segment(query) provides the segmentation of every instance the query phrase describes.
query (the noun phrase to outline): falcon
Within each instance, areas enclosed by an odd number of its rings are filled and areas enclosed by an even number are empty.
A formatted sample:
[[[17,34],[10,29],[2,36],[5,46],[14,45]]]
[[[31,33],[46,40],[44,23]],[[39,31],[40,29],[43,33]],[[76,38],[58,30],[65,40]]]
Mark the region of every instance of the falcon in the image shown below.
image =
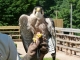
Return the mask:
[[[48,43],[49,47],[49,51],[53,53],[51,53],[51,56],[52,54],[53,56],[56,50],[55,51],[56,47],[55,33],[55,26],[53,20],[50,18],[45,18],[44,16],[44,12],[42,8],[43,7],[36,7],[32,10],[34,11],[29,15],[23,14],[19,17],[19,20],[20,32],[23,44],[25,50],[27,53],[28,46],[29,46],[31,42],[33,42],[32,38],[33,38],[36,33],[37,35],[37,32],[43,33],[41,34],[43,35],[42,38],[45,38],[47,43]],[[53,50],[54,52],[52,52]]]

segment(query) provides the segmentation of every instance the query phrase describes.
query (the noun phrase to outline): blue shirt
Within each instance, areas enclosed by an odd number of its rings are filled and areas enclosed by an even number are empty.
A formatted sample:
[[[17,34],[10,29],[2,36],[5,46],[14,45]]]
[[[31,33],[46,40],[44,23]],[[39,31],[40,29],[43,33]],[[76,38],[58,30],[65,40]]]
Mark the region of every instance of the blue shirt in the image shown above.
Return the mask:
[[[20,58],[17,52],[17,50],[15,45],[13,41],[8,35],[0,33],[0,60],[20,60]]]

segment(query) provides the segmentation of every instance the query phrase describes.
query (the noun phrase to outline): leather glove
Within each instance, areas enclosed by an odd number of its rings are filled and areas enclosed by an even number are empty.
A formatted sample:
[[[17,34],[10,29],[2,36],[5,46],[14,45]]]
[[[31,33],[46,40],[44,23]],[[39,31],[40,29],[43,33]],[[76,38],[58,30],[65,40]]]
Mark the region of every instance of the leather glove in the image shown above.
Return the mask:
[[[47,55],[48,51],[48,45],[46,41],[47,40],[38,39],[36,43],[34,43],[32,42],[29,46],[27,54],[32,57],[36,52],[36,49],[39,48],[40,50],[40,60],[44,60],[43,59],[46,53]]]
[[[47,55],[48,51],[48,44],[46,39],[42,40],[42,41],[39,46],[40,48],[40,60],[44,60],[43,59],[46,53]]]
[[[44,42],[40,44],[40,52],[45,55],[46,54],[48,53],[48,44],[45,42]]]
[[[33,56],[36,52],[37,47],[39,46],[40,42],[38,39],[36,43],[34,43],[32,42],[29,46],[27,54],[30,54],[28,55]]]
[[[39,48],[40,50],[40,60],[44,60],[43,59],[45,55],[46,53],[47,55],[48,49],[48,45],[46,41],[43,41],[42,39],[38,39],[36,43],[34,43],[32,42],[29,46],[27,53],[27,54],[24,58],[23,60],[28,57],[29,59],[26,60],[30,60],[35,53],[36,53],[36,49]],[[40,41],[42,40],[42,42]]]
[[[38,39],[36,43],[34,43],[32,42],[29,46],[27,53],[22,59],[23,60],[30,60],[34,57],[32,57],[36,52],[37,47],[39,46],[40,42]]]

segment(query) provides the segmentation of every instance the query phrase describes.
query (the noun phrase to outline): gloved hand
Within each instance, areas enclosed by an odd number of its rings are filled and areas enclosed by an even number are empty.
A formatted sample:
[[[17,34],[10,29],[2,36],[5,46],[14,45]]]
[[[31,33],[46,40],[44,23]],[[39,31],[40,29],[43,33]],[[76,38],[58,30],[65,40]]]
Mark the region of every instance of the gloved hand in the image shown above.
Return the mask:
[[[44,60],[43,59],[46,53],[47,55],[48,51],[48,44],[46,40],[47,39],[43,40],[40,44],[40,60]]]
[[[42,54],[46,54],[48,51],[48,46],[46,42],[44,42],[40,44],[41,46],[40,51]]]
[[[32,42],[29,46],[27,53],[27,55],[24,55],[26,56],[22,59],[25,60],[30,60],[35,53],[36,53],[36,49],[39,48],[40,48],[40,60],[44,60],[43,59],[45,55],[48,51],[48,44],[42,40],[44,42],[41,42],[41,39],[38,39],[36,43],[34,43]]]
[[[36,52],[36,50],[38,47],[40,43],[40,41],[38,39],[36,43],[33,42],[29,45],[27,53],[22,59],[23,60],[32,60],[33,56]]]
[[[36,52],[37,47],[39,46],[40,42],[38,39],[36,43],[32,42],[29,46],[27,54],[31,56],[33,56]]]

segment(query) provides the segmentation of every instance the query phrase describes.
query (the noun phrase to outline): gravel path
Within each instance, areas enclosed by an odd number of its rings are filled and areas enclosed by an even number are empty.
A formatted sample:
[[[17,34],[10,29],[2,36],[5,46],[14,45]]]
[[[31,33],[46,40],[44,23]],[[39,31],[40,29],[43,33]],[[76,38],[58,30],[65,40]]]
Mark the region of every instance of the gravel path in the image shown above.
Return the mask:
[[[73,56],[71,56],[67,55],[63,52],[58,51],[56,55],[56,59],[57,58],[60,60],[80,60],[80,56],[71,55]],[[22,54],[20,55],[23,56],[26,54],[23,46],[22,42],[14,42],[17,43],[17,49],[18,53]],[[46,57],[51,57],[50,53],[49,53],[44,56]]]

